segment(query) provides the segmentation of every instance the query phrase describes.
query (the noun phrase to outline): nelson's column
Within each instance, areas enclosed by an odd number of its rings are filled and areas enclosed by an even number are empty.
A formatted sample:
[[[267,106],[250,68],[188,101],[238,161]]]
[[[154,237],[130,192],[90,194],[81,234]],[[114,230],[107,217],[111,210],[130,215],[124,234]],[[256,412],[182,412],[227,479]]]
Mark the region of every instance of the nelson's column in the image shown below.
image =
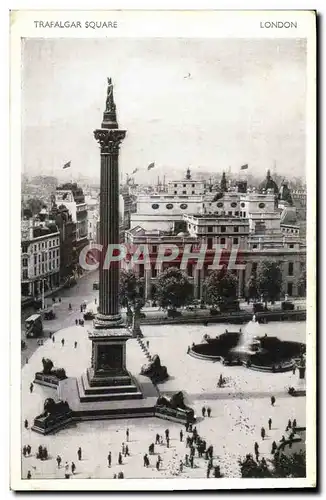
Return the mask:
[[[79,386],[80,401],[91,402],[142,398],[142,394],[136,382],[126,368],[126,341],[133,336],[123,323],[119,305],[119,262],[105,263],[106,251],[119,243],[119,169],[118,164],[120,144],[125,137],[127,131],[119,129],[116,116],[116,108],[113,96],[113,84],[109,77],[107,91],[106,106],[103,116],[101,128],[94,131],[94,136],[100,147],[101,155],[100,194],[100,243],[102,247],[99,269],[99,306],[92,331],[88,332],[89,338],[92,342],[92,353],[91,366],[81,378]]]

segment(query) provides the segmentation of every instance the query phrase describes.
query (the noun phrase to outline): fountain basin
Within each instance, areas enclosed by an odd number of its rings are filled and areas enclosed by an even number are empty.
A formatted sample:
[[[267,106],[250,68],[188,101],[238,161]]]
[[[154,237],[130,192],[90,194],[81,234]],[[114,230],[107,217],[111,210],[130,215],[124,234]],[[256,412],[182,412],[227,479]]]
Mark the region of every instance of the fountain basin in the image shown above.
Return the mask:
[[[245,342],[243,342],[244,333],[240,331],[227,331],[222,334],[214,338],[205,335],[203,343],[193,345],[190,350],[189,354],[195,357],[212,361],[220,361],[227,365],[243,365],[254,370],[272,372],[280,372],[292,370],[295,364],[295,358],[299,358],[305,353],[305,344],[299,342],[289,341],[283,341],[275,337],[265,335],[261,336],[253,336],[251,339],[247,337]]]

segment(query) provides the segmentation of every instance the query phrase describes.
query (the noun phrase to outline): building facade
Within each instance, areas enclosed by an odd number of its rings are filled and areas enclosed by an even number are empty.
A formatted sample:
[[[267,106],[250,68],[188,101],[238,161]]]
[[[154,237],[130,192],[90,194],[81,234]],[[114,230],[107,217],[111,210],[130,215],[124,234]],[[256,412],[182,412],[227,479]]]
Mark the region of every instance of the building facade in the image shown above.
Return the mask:
[[[45,223],[36,218],[22,221],[21,234],[21,292],[22,296],[26,296],[39,297],[42,292],[43,286],[45,292],[50,289],[57,287],[60,282],[60,233],[58,227],[52,222]]]

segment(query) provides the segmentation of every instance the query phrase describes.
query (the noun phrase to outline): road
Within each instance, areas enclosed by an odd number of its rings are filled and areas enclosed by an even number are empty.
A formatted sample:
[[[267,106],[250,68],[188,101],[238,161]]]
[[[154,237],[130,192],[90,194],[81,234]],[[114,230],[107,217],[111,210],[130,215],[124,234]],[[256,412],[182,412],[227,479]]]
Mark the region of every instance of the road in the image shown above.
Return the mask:
[[[48,297],[45,301],[45,306],[53,306],[56,316],[53,320],[44,321],[44,337],[48,337],[50,332],[55,332],[60,329],[66,328],[74,324],[76,319],[81,319],[80,306],[83,301],[92,302],[97,297],[99,292],[93,289],[93,282],[98,280],[98,271],[87,274],[79,279],[77,283],[74,287],[67,289],[63,289],[57,293],[58,297],[53,305],[52,298]],[[35,310],[30,307],[22,310],[21,316],[22,334],[22,339],[26,341],[27,347],[22,352],[22,365],[26,363],[26,359],[28,359],[38,347],[37,339],[25,339],[25,331],[24,322],[30,315],[35,314]],[[69,302],[73,308],[69,311]],[[58,299],[60,296],[61,302]]]

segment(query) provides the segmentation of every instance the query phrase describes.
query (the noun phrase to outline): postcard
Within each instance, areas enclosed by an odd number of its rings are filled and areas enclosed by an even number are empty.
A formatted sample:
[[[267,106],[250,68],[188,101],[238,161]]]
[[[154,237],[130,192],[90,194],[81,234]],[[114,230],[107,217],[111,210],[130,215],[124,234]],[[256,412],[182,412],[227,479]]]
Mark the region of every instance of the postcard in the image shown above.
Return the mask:
[[[121,10],[55,11],[19,10],[10,13],[11,81],[11,260],[11,489],[18,491],[212,490],[261,488],[316,487],[316,325],[315,321],[316,181],[316,15],[315,11]]]

